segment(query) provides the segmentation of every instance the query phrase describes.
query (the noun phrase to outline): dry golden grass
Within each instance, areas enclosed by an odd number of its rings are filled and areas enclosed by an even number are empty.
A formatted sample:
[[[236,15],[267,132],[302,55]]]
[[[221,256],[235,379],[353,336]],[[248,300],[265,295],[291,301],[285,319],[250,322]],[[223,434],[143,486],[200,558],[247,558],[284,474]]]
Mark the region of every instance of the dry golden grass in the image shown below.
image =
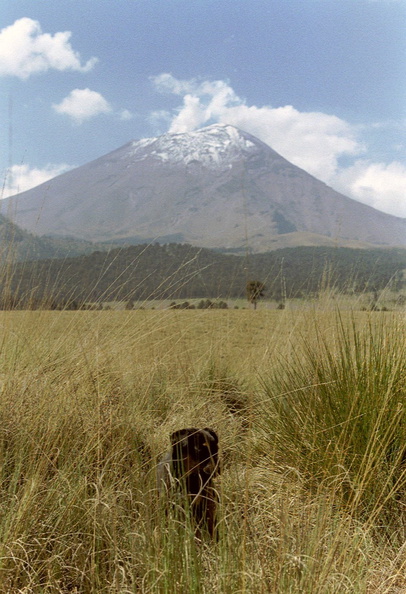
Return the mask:
[[[404,544],[404,471],[397,472],[400,460],[375,462],[384,442],[401,437],[406,379],[402,362],[405,346],[404,320],[400,314],[335,312],[329,307],[322,310],[230,310],[156,311],[1,312],[0,407],[0,592],[49,593],[67,592],[94,593],[160,592],[177,593],[367,593],[392,594],[406,592],[406,557]],[[188,527],[166,521],[155,493],[154,467],[174,429],[191,425],[214,427],[220,436],[224,466],[218,486],[221,493],[220,538],[217,543],[196,543]],[[367,435],[363,444],[344,442],[344,432],[331,433],[340,442],[342,467],[326,464],[327,456],[314,456],[321,432],[331,431],[335,413],[339,423],[353,422],[351,410],[336,406],[346,395],[336,387],[348,370],[346,389],[356,393],[362,374],[366,374],[363,396],[374,386],[374,399],[382,394],[386,425]],[[384,471],[399,482],[382,498],[371,488],[371,474],[385,484]],[[353,366],[343,353],[346,341],[355,358],[369,360],[369,366]],[[376,417],[373,403],[369,408],[357,409],[359,415]],[[316,414],[313,406],[323,407],[323,396],[335,405]],[[314,439],[304,432],[310,419],[314,419]],[[380,383],[373,379],[379,361],[381,365]],[[354,495],[346,497],[345,485],[350,482]],[[396,407],[389,396],[396,391]],[[333,371],[339,362],[343,373]],[[395,517],[387,522],[388,509]],[[275,405],[284,401],[288,410]]]

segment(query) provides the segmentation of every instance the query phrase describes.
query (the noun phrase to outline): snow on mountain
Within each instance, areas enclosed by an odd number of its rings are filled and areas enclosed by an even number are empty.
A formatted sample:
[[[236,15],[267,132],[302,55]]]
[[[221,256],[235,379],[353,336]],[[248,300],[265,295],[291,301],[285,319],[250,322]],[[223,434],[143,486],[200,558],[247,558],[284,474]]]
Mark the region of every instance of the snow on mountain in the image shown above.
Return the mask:
[[[123,158],[131,157],[134,162],[151,158],[170,163],[181,163],[187,165],[191,163],[199,163],[207,168],[218,169],[225,166],[231,167],[233,161],[241,158],[242,154],[255,150],[256,146],[247,136],[233,126],[216,124],[193,132],[173,134],[165,134],[156,138],[151,138],[133,142],[129,151]]]

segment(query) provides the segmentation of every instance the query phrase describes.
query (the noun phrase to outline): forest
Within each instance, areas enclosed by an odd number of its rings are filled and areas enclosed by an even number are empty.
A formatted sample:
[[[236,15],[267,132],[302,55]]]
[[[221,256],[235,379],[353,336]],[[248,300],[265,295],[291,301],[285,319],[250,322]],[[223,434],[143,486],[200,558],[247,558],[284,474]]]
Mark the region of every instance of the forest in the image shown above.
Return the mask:
[[[398,292],[405,287],[406,251],[401,249],[379,249],[367,250],[344,248],[308,247],[288,248],[261,254],[229,255],[185,244],[172,244],[162,245],[155,243],[112,249],[108,252],[99,251],[73,258],[53,259],[10,263],[3,267],[1,281],[2,309],[32,307],[47,304],[51,309],[61,304],[109,301],[206,298],[227,299],[244,297],[248,281],[257,280],[264,284],[267,299],[280,300],[313,296],[328,287],[333,287],[345,294],[358,294],[364,292],[377,292],[386,287]]]

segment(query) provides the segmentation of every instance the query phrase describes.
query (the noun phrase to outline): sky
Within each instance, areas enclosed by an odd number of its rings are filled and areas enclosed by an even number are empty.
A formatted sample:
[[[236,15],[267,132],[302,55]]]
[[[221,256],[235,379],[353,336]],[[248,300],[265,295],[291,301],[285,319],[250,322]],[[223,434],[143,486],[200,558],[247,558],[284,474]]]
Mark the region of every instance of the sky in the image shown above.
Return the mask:
[[[3,0],[0,15],[0,165],[3,177],[1,198],[29,189],[65,171],[91,161],[130,141],[171,132],[187,132],[215,123],[232,124],[258,137],[287,159],[344,194],[393,215],[406,218],[406,0]]]

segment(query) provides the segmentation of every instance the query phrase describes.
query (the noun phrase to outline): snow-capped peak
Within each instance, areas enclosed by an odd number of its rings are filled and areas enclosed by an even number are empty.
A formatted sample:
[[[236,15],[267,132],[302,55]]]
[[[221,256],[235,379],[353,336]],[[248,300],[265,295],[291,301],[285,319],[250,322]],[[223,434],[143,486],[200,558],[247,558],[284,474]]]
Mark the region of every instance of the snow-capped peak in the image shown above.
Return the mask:
[[[251,152],[255,147],[254,142],[245,134],[238,129],[230,125],[223,125],[215,124],[192,132],[178,133],[168,133],[158,137],[145,139],[132,143],[130,151],[131,160],[138,161],[153,158],[164,162],[189,164],[196,162],[211,169],[215,169],[230,165],[244,153]]]

